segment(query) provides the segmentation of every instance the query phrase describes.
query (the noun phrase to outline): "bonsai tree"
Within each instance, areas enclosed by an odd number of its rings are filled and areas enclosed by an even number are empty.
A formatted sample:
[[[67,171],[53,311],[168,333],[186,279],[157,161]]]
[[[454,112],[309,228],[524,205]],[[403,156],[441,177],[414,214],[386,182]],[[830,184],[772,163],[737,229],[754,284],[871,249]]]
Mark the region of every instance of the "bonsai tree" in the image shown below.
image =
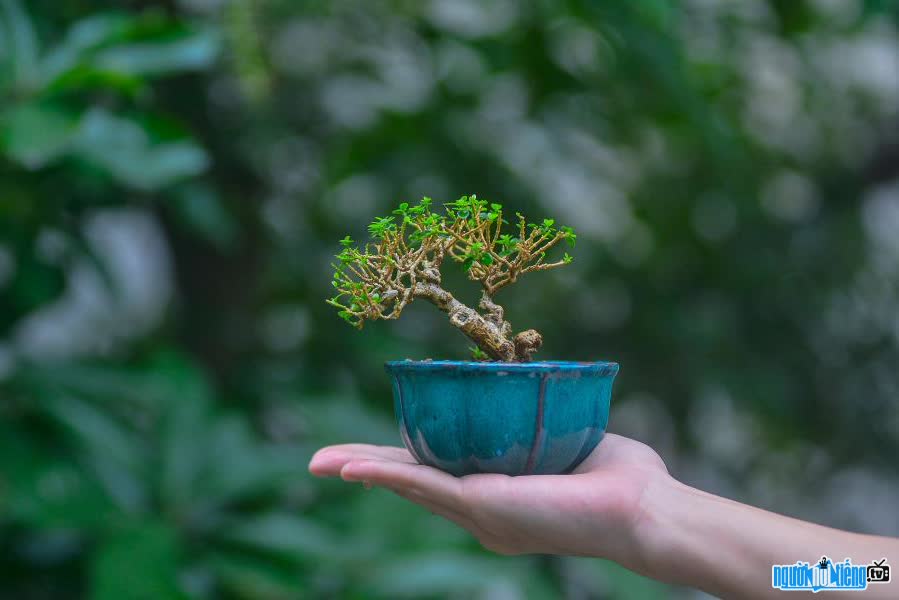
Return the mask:
[[[367,320],[397,319],[408,304],[417,298],[428,301],[448,315],[449,322],[473,341],[475,359],[527,362],[542,343],[542,336],[532,328],[513,335],[513,329],[504,316],[504,309],[493,300],[497,292],[527,273],[555,268],[570,263],[572,259],[566,252],[558,261],[546,262],[547,253],[563,240],[573,247],[577,236],[570,227],[556,227],[554,219],[544,219],[541,224],[528,223],[523,215],[516,213],[517,222],[512,226],[503,216],[503,206],[470,195],[446,204],[443,213],[432,211],[432,201],[426,197],[413,207],[404,202],[389,216],[375,219],[368,228],[373,240],[359,248],[349,236],[340,241],[344,249],[338,254],[332,283],[338,293],[326,302],[339,309],[339,316],[360,330]],[[477,309],[464,305],[442,286],[441,268],[447,258],[461,264],[469,279],[481,284],[482,294]]]

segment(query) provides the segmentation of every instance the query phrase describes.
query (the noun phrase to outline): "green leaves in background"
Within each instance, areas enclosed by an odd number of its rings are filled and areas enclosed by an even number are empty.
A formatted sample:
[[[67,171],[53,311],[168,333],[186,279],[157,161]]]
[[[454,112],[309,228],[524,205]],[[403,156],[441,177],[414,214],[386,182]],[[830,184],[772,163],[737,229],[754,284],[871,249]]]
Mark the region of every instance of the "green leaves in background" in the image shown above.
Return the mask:
[[[888,67],[895,52],[896,2],[640,2],[494,3],[122,2],[115,0],[0,0],[0,561],[4,598],[173,597],[244,599],[447,597],[670,597],[677,592],[597,560],[538,557],[491,557],[461,529],[385,492],[310,478],[304,465],[315,446],[348,441],[398,444],[383,360],[459,356],[457,341],[426,311],[351,340],[318,299],[327,293],[331,239],[364,237],[370,216],[431,192],[436,205],[476,187],[515,210],[577,224],[579,253],[566,278],[550,278],[508,301],[509,317],[546,332],[545,358],[615,360],[627,366],[616,383],[614,426],[660,444],[679,469],[748,499],[795,498],[792,512],[846,516],[820,486],[844,487],[837,474],[805,486],[807,456],[830,474],[853,472],[882,490],[898,447],[893,422],[898,346],[893,336],[899,277],[871,231],[890,241],[896,95]],[[77,319],[70,310],[106,295],[96,284],[134,293],[139,305],[161,290],[153,318],[139,327],[130,310],[92,322],[87,349],[53,356],[32,351],[27,327],[40,315]],[[96,221],[124,212],[149,226],[132,230],[95,228]],[[114,270],[101,242],[121,234],[134,238]],[[862,518],[877,519],[875,492]],[[511,254],[517,244],[512,235],[499,243]]]
[[[209,548],[223,544],[305,560],[341,546],[324,526],[275,508],[283,492],[302,493],[310,451],[301,446],[265,443],[236,415],[216,415],[212,392],[201,373],[176,355],[166,355],[145,366],[98,370],[88,366],[70,365],[61,369],[24,368],[9,387],[22,402],[20,414],[4,423],[13,426],[25,419],[61,433],[60,444],[41,450],[14,430],[1,437],[0,456],[3,465],[4,511],[6,518],[38,531],[77,530],[77,543],[83,547],[100,544],[92,565],[92,597],[102,599],[120,597],[162,598],[181,597],[180,571],[191,565],[196,569],[210,569],[203,578],[216,580],[215,564],[193,565],[195,558],[183,555],[187,545]]]
[[[0,113],[0,151],[26,169],[35,170],[49,166],[64,158],[83,161],[104,173],[121,185],[143,191],[158,190],[178,181],[203,173],[209,165],[208,154],[184,133],[173,139],[169,131],[161,139],[148,119],[133,110],[115,112],[106,107],[108,101],[92,103],[90,95],[102,92],[123,93],[123,100],[136,97],[152,78],[208,68],[219,55],[220,40],[214,29],[191,28],[151,12],[138,16],[123,14],[104,14],[88,17],[74,24],[62,42],[41,52],[29,19],[16,0],[4,0],[0,23],[9,34],[0,38],[12,78],[5,82],[6,93],[13,96],[13,103]]]
[[[159,189],[177,181],[204,173],[210,161],[205,151],[195,143],[185,140],[157,143],[153,142],[148,131],[137,122],[113,115],[101,109],[93,109],[84,116],[72,155],[100,168],[124,185],[147,191]]]
[[[0,0],[0,63],[3,67],[0,71],[0,89],[7,87],[24,88],[30,86],[35,79],[39,57],[38,41],[30,19],[26,14],[18,0]]]
[[[47,103],[29,103],[13,107],[2,116],[2,135],[2,150],[8,157],[30,170],[39,169],[46,166],[70,150],[77,135],[79,122],[63,108]]]
[[[148,11],[137,15],[119,12],[97,13],[71,24],[65,36],[58,44],[41,48],[30,19],[17,0],[3,0],[0,13],[0,25],[7,34],[0,39],[6,64],[13,76],[6,84],[18,95],[57,94],[79,90],[104,89],[132,93],[145,87],[149,78],[164,76],[207,68],[218,58],[221,45],[220,36],[215,29],[207,26],[190,26],[182,22],[174,21],[158,12]]]
[[[209,158],[201,147],[186,139],[167,142],[154,142],[148,129],[138,121],[117,116],[102,108],[96,108],[76,117],[65,109],[48,104],[25,104],[12,110],[2,119],[3,137],[2,150],[12,159],[29,169],[44,168],[65,157],[81,160],[105,173],[124,186],[146,191],[156,190],[181,180],[204,173],[209,163]]]
[[[190,597],[181,591],[178,580],[178,570],[181,548],[174,531],[164,523],[147,522],[125,523],[115,528],[105,536],[93,558],[90,574],[91,578],[91,600],[117,600],[128,598],[136,600],[185,599]]]

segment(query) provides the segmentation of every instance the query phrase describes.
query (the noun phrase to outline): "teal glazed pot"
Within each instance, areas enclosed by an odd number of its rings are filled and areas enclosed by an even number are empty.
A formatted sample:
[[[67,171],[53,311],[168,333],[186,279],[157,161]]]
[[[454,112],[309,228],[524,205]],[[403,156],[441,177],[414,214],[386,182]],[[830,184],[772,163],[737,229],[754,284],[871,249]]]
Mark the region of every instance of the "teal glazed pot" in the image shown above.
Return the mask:
[[[615,362],[542,362],[520,363],[406,360],[385,363],[385,369],[392,376],[395,412],[402,439],[407,449],[419,462],[458,476],[476,473],[498,473],[510,475],[559,474],[570,472],[597,446],[607,427],[612,384],[619,367]]]

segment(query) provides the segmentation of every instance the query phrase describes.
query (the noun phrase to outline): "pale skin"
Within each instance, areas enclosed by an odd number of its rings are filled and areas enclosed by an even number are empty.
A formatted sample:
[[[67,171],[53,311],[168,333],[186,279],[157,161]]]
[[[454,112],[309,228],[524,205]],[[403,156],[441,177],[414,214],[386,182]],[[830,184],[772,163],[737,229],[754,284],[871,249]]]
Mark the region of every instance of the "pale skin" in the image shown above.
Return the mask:
[[[489,550],[507,555],[540,553],[597,557],[612,560],[629,569],[658,580],[694,587],[723,598],[751,598],[784,597],[785,592],[771,588],[771,564],[795,564],[798,560],[813,561],[825,554],[837,563],[849,557],[856,566],[884,558],[899,566],[899,539],[846,532],[779,515],[694,489],[674,479],[657,453],[640,442],[608,433],[593,453],[572,474],[510,477],[488,473],[457,478],[419,463],[403,448],[350,443],[323,448],[314,455],[309,466],[311,474],[383,487],[465,528]],[[827,591],[827,598],[899,598],[899,583],[869,585],[865,592]]]

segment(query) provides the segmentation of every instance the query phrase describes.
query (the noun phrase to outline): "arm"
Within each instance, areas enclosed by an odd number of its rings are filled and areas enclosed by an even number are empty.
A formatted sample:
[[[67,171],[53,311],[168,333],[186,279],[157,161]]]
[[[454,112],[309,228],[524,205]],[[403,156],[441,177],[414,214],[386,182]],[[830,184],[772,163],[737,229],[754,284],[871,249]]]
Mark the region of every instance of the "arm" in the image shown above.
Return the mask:
[[[541,553],[594,556],[613,560],[632,570],[662,581],[692,586],[723,597],[760,598],[782,594],[771,587],[771,564],[794,564],[798,561],[813,561],[825,554],[837,563],[848,556],[857,565],[884,558],[899,559],[899,540],[844,532],[781,516],[708,494],[679,483],[669,475],[657,453],[641,443],[608,433],[594,452],[570,475],[509,477],[501,475],[474,475],[457,478],[417,463],[405,450],[356,444],[328,447],[315,454],[309,470],[318,476],[339,476],[348,481],[362,481],[387,488],[470,530],[488,549],[505,554]],[[896,583],[870,585],[864,598],[896,597]],[[828,598],[851,597],[852,592],[828,592]]]
[[[899,557],[899,539],[850,533],[779,515],[709,494],[682,484],[672,478],[655,483],[644,497],[643,518],[635,532],[645,556],[648,568],[643,574],[664,581],[697,587],[717,596],[747,598],[783,597],[783,592],[771,587],[772,564],[793,564],[801,560],[815,566],[815,560],[825,555],[836,563],[849,557],[854,565],[864,565],[883,558]],[[869,585],[862,598],[896,598],[899,585],[894,583]],[[829,591],[826,598],[859,598],[857,591]]]

